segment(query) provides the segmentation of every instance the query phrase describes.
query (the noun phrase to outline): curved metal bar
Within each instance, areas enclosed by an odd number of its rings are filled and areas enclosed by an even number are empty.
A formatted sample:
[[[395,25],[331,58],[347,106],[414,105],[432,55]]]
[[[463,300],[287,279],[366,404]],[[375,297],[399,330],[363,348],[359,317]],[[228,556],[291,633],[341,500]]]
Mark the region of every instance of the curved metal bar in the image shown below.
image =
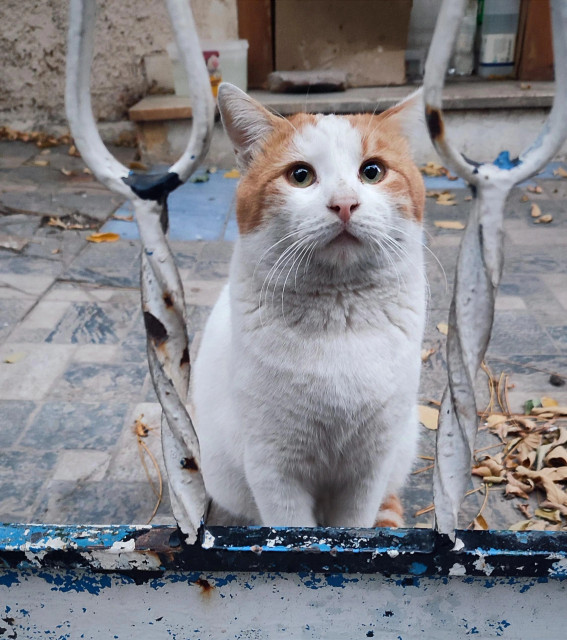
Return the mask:
[[[207,152],[212,134],[214,121],[215,107],[211,90],[209,77],[205,64],[195,64],[195,61],[204,58],[198,38],[189,0],[167,0],[167,4],[175,34],[177,46],[187,74],[189,89],[193,112],[193,125],[187,146],[182,156],[168,171],[178,174],[181,182],[185,182],[202,160]]]
[[[458,525],[458,514],[463,498],[471,480],[471,467],[478,422],[474,385],[475,376],[487,348],[493,323],[495,299],[503,264],[503,211],[511,184],[498,184],[500,169],[490,165],[481,165],[478,176],[491,178],[478,189],[460,247],[453,296],[448,320],[447,353],[448,385],[442,399],[436,443],[436,462],[434,472],[434,497],[436,525],[439,531],[453,537]]]
[[[141,270],[142,296],[142,306],[148,339],[147,346],[149,367],[156,394],[163,410],[161,435],[164,458],[169,484],[172,509],[182,531],[187,534],[187,543],[193,543],[204,514],[206,497],[204,484],[200,469],[200,451],[198,439],[191,419],[185,406],[189,386],[190,370],[189,346],[183,289],[175,263],[162,229],[159,210],[155,202],[136,200],[135,206],[143,247]]]
[[[85,162],[100,182],[117,193],[128,198],[132,198],[132,190],[121,180],[129,174],[128,169],[113,157],[106,148],[99,134],[92,112],[90,89],[90,73],[93,55],[94,31],[96,16],[96,0],[70,0],[68,46],[66,64],[66,90],[65,95],[66,113],[75,144]]]
[[[510,170],[511,178],[518,183],[530,177],[542,169],[552,156],[557,154],[567,135],[567,65],[565,61],[567,57],[567,3],[563,0],[553,0],[551,7],[551,16],[553,35],[553,45],[555,65],[555,95],[552,109],[538,137],[520,156],[521,163],[516,167]]]
[[[108,152],[98,133],[91,108],[89,79],[93,52],[93,36],[96,4],[94,0],[71,0],[66,96],[68,119],[77,146],[83,158],[98,179],[111,189],[131,200],[134,206],[142,244],[141,275],[142,304],[146,328],[149,366],[154,387],[162,408],[162,444],[169,484],[171,505],[180,528],[185,534],[187,543],[195,543],[204,512],[206,496],[200,465],[200,453],[197,435],[185,405],[189,388],[190,366],[184,295],[181,280],[166,238],[167,224],[167,195],[189,177],[208,150],[214,122],[214,108],[208,75],[200,48],[188,0],[167,0],[171,19],[190,83],[193,102],[193,128],[185,153],[166,173],[158,176],[134,176]]]
[[[462,18],[464,13],[467,0],[444,0],[439,14],[425,65],[424,85],[425,117],[431,139],[442,160],[457,174],[471,184],[476,184],[475,166],[466,161],[463,157],[452,145],[447,137],[442,109],[442,95],[446,72]]]
[[[505,202],[512,187],[538,170],[556,153],[567,136],[567,3],[563,0],[553,0],[553,22],[557,85],[556,97],[552,111],[539,137],[525,153],[516,167],[506,170],[491,164],[482,164],[473,168],[463,164],[463,160],[447,142],[441,126],[436,128],[430,110],[428,125],[433,142],[448,167],[477,187],[473,191],[475,198],[460,248],[449,320],[447,347],[448,384],[442,400],[436,447],[436,464],[434,474],[434,499],[437,530],[454,539],[460,506],[470,479],[471,464],[478,421],[474,389],[474,379],[487,348],[493,323],[495,298],[503,267],[503,223]],[[444,0],[429,55],[426,94],[431,108],[436,109],[441,123],[441,90],[453,40],[464,8],[464,0]]]

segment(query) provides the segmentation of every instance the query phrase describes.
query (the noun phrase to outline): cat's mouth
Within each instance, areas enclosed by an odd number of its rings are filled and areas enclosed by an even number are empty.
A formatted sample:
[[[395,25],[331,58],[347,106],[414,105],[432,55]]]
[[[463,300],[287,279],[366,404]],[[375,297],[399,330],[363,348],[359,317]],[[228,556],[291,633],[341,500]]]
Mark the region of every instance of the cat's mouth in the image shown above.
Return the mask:
[[[343,229],[340,233],[335,236],[329,243],[329,245],[340,245],[357,244],[361,244],[360,239],[355,236],[346,229]]]

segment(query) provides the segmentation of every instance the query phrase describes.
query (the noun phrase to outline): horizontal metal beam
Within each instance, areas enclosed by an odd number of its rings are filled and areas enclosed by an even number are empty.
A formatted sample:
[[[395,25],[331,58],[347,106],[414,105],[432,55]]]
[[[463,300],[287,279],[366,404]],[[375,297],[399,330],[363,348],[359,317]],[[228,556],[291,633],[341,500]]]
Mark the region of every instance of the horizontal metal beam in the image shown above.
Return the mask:
[[[432,530],[418,529],[341,529],[323,528],[209,527],[200,529],[198,543],[191,545],[185,544],[176,526],[88,526],[6,525],[0,528],[0,565],[5,571],[54,568],[96,572],[101,570],[132,575],[160,574],[170,571],[246,571],[362,573],[415,577],[482,576],[567,578],[567,533],[494,531],[455,531],[456,545],[447,537]],[[0,568],[0,585],[4,574]]]

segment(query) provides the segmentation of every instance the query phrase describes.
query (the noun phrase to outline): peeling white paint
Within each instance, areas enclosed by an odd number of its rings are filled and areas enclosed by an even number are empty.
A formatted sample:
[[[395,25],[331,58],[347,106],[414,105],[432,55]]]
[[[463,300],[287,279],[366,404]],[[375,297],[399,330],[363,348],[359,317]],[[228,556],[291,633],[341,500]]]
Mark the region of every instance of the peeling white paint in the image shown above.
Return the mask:
[[[207,530],[205,530],[203,543],[202,544],[202,548],[205,549],[209,549],[213,547],[215,542],[215,537]],[[267,545],[268,546],[273,546],[273,544],[269,544],[270,540]]]
[[[493,566],[486,562],[485,556],[479,553],[478,559],[474,562],[474,566],[477,570],[482,571],[488,576],[490,576],[494,570],[494,566]]]
[[[460,538],[456,538],[455,541],[454,548],[453,546],[453,551],[457,552],[462,550],[464,547],[465,546],[464,543]]]
[[[156,554],[147,554],[143,552],[124,552],[126,553],[107,551],[92,551],[81,553],[81,556],[87,560],[93,569],[114,570],[131,570],[135,569],[148,570],[159,570],[161,566],[159,558]]]
[[[450,570],[449,571],[449,576],[462,576],[466,575],[466,567],[463,565],[459,563],[454,563]]]
[[[135,541],[136,540],[132,539],[125,542],[119,541],[114,542],[108,551],[108,553],[115,554],[123,552],[131,552],[135,550]]]
[[[567,559],[564,558],[554,563],[553,563],[552,567],[548,570],[550,576],[555,577],[567,577]]]

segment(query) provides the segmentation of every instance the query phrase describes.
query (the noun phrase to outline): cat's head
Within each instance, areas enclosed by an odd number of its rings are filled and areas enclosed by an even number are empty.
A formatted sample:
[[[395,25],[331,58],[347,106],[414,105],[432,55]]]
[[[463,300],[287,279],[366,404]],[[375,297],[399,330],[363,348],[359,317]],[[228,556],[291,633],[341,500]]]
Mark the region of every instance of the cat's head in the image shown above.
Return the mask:
[[[225,83],[220,86],[218,99],[222,120],[233,146],[242,176],[237,195],[237,221],[242,238],[254,236],[271,244],[278,242],[274,250],[278,255],[295,245],[294,252],[310,253],[314,263],[345,266],[372,261],[392,260],[404,250],[398,247],[407,244],[408,234],[418,236],[424,209],[425,191],[421,175],[412,158],[408,136],[415,123],[423,118],[422,93],[417,93],[398,105],[378,115],[363,114],[346,116],[297,114],[287,119],[276,116],[234,86]]]

